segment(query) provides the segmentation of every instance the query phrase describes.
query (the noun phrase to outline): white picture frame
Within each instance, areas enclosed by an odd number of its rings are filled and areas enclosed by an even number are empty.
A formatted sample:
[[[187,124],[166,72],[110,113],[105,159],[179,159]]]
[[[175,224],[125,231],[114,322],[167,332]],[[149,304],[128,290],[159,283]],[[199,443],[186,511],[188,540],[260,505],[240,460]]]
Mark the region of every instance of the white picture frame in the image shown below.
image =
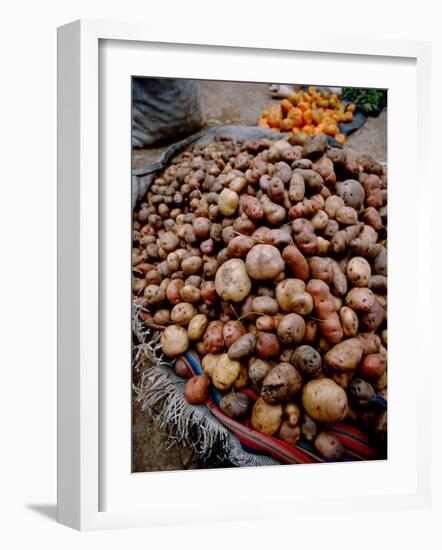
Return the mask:
[[[429,132],[430,103],[427,84],[430,77],[430,44],[425,42],[379,40],[339,36],[312,39],[298,33],[269,46],[261,41],[232,43],[225,38],[190,44],[185,32],[174,32],[173,36],[135,24],[95,21],[76,21],[60,28],[58,32],[58,289],[58,522],[82,530],[143,526],[214,520],[211,510],[202,510],[197,518],[171,507],[166,515],[166,507],[128,506],[129,493],[110,509],[103,509],[102,485],[113,465],[103,467],[103,454],[111,449],[103,439],[104,391],[114,391],[118,385],[102,387],[103,360],[99,344],[101,336],[100,303],[107,298],[101,287],[103,258],[101,214],[104,208],[113,208],[118,197],[103,202],[100,184],[100,118],[105,108],[100,102],[100,45],[105,41],[125,44],[125,48],[143,44],[167,44],[171,55],[176,55],[180,48],[190,49],[194,46],[209,56],[214,47],[227,49],[231,57],[260,52],[301,52],[313,55],[360,56],[375,57],[392,62],[407,58],[416,64],[417,99],[410,108],[415,109],[418,122],[416,148],[410,155],[419,163],[422,179],[427,172],[428,162],[423,144]],[[416,483],[412,490],[358,495],[336,493],[343,514],[357,503],[361,510],[429,507],[431,499],[430,434],[429,429],[430,403],[422,389],[431,376],[431,346],[421,368],[421,376],[414,386],[417,402],[416,408],[409,408],[415,436],[416,457],[413,464]],[[247,507],[241,502],[217,515],[222,520],[260,518],[264,500],[281,498],[306,513],[314,508],[316,513],[326,513],[335,497],[330,488],[329,493],[308,499],[268,492],[261,501],[258,495],[250,495]],[[430,207],[423,205],[416,210],[421,266],[411,275],[420,279],[419,307],[429,311],[432,280],[431,263]],[[258,475],[270,476],[283,484],[290,467],[276,467],[259,474],[258,469],[238,470],[211,475],[212,483],[223,482],[225,475],[241,475],[253,483]],[[132,475],[131,485],[139,483],[149,484],[158,492],[163,486],[170,495],[170,474],[151,474],[140,481]],[[190,475],[193,483],[205,483],[200,472],[172,473],[177,495],[186,490]],[[420,329],[424,343],[429,341],[432,329],[423,322]],[[334,475],[342,475],[338,465],[326,465]],[[324,478],[329,475],[323,467],[318,477]],[[405,224],[398,216],[396,224]],[[121,284],[121,278],[110,284]],[[218,78],[226,78],[220,71]]]

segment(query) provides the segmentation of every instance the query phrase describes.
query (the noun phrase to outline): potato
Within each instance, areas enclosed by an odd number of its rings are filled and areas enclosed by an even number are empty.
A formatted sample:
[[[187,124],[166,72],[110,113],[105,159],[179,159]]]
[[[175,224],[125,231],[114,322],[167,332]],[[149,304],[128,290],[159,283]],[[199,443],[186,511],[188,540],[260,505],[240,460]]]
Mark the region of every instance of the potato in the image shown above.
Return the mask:
[[[306,327],[304,336],[303,341],[304,344],[312,344],[315,342],[318,332],[318,326],[316,321],[312,319],[308,319],[305,324]]]
[[[329,378],[321,378],[309,381],[303,388],[301,401],[304,408],[308,415],[313,419],[322,423],[328,423],[339,422],[344,419],[347,413],[348,405],[347,395],[342,388]]]
[[[342,182],[338,182],[336,185],[336,193],[343,201],[346,206],[350,206],[357,210],[361,208],[364,202],[365,194],[364,188],[362,186],[357,180],[349,179]]]
[[[331,287],[332,293],[337,296],[345,296],[348,290],[348,283],[346,275],[344,274],[339,265],[335,260],[329,259],[333,269],[333,275]]]
[[[282,317],[282,318],[278,325],[277,332],[279,340],[282,344],[291,344],[301,342],[304,336],[305,332],[305,322],[303,318],[299,315],[295,313],[291,313]]]
[[[161,333],[160,342],[163,352],[166,356],[175,357],[187,351],[189,344],[187,332],[184,328],[176,325],[170,325]]]
[[[170,282],[167,288],[166,293],[166,297],[169,302],[173,305],[178,304],[181,300],[180,290],[186,285],[182,279],[175,279]]]
[[[369,283],[371,276],[371,268],[369,262],[363,257],[358,256],[354,257],[348,262],[346,271],[348,278],[353,285],[357,287],[367,287]]]
[[[180,302],[172,308],[171,313],[171,321],[176,324],[181,325],[187,325],[190,321],[197,313],[195,307],[191,304],[187,302]]]
[[[202,314],[196,314],[190,321],[188,327],[188,334],[189,340],[196,341],[200,340],[202,338],[205,331],[208,325],[208,320],[206,315]]]
[[[201,296],[205,304],[209,305],[213,305],[217,302],[217,297],[216,286],[214,281],[206,281],[201,284],[200,290]]]
[[[359,375],[365,380],[369,382],[373,382],[377,380],[386,372],[387,364],[387,360],[385,356],[379,353],[369,354],[364,356],[359,367]]]
[[[315,254],[317,250],[317,241],[312,222],[304,218],[299,218],[294,220],[292,224],[293,234],[294,239],[296,244],[300,250],[304,254]]]
[[[273,317],[267,315],[263,315],[256,318],[255,325],[258,332],[269,332],[273,331],[275,327],[275,323]]]
[[[299,294],[304,293],[305,289],[305,283],[299,279],[286,279],[277,284],[275,292],[277,301],[279,306],[280,310],[287,313],[293,311],[294,307],[294,300],[295,296]]]
[[[230,189],[226,188],[220,193],[218,200],[218,207],[221,214],[225,216],[232,216],[236,211],[239,203],[239,199],[238,194]]]
[[[268,296],[258,296],[253,299],[252,306],[252,312],[259,313],[265,315],[275,315],[278,311],[278,304],[275,299]]]
[[[301,435],[301,431],[300,427],[296,425],[292,426],[288,421],[284,420],[282,423],[278,433],[278,438],[295,447],[299,440]]]
[[[301,345],[293,353],[291,362],[301,373],[301,374],[307,378],[316,378],[322,374],[322,360],[320,355],[316,349],[308,345]]]
[[[220,407],[221,411],[229,417],[236,420],[241,420],[248,416],[251,408],[251,402],[250,398],[246,395],[242,393],[237,392],[233,392],[227,394],[223,396],[220,402]]]
[[[338,438],[334,433],[327,431],[321,431],[316,437],[314,441],[314,445],[316,450],[325,458],[331,460],[338,460],[343,457],[344,452],[344,448],[342,444]]]
[[[300,390],[302,386],[302,378],[298,371],[290,363],[280,363],[269,372],[263,381],[261,392],[261,396],[268,404],[274,404],[284,402],[288,400]]]
[[[336,311],[336,303],[333,296],[330,292],[328,285],[323,281],[316,279],[311,279],[306,287],[307,292],[312,296],[316,314],[319,319],[319,329],[325,339],[331,344],[335,344],[341,341],[343,336],[343,331],[339,317]]]
[[[224,344],[223,335],[223,323],[217,320],[209,323],[204,333],[204,341],[206,348],[206,352],[216,354],[221,352],[223,348]]]
[[[363,328],[368,331],[376,331],[380,327],[383,322],[385,316],[385,312],[383,307],[379,303],[378,299],[375,299],[372,310],[368,312],[361,314],[360,319],[360,323]]]
[[[220,357],[220,354],[218,354],[206,353],[202,359],[201,363],[204,373],[211,378],[212,378],[214,368]]]
[[[197,274],[200,270],[202,266],[203,261],[201,257],[197,256],[192,256],[182,260],[181,264],[181,268],[185,275],[192,275]]]
[[[353,225],[357,223],[358,219],[358,215],[355,209],[350,206],[343,206],[337,209],[335,218],[340,224],[347,225]]]
[[[186,384],[185,389],[184,396],[187,402],[191,404],[202,404],[207,400],[208,396],[208,392],[210,384],[210,380],[204,375],[196,375],[189,379]]]
[[[200,291],[196,286],[190,285],[185,285],[181,288],[180,292],[180,296],[181,298],[184,302],[188,302],[194,304],[198,303],[201,299],[201,295]]]
[[[226,353],[222,353],[214,367],[212,375],[212,380],[215,387],[220,390],[226,390],[232,386],[237,378],[240,372],[240,362],[231,360]]]
[[[262,433],[269,435],[275,435],[278,431],[282,422],[283,412],[283,408],[281,404],[271,405],[267,403],[260,397],[255,403],[252,410],[251,420],[251,424],[254,429]]]
[[[261,384],[266,375],[269,373],[272,368],[272,366],[269,362],[259,358],[251,358],[249,361],[248,371],[249,377],[251,381],[255,387],[260,387]]]
[[[284,404],[284,413],[285,415],[288,419],[288,423],[293,427],[298,425],[301,418],[301,411],[299,407],[295,403],[291,402]]]
[[[350,384],[348,389],[348,393],[350,402],[355,409],[361,409],[369,407],[372,405],[375,399],[376,395],[375,391],[372,385],[365,381],[359,378],[354,378]]]
[[[381,345],[381,341],[380,337],[376,334],[371,332],[367,332],[365,333],[358,333],[356,336],[360,342],[362,346],[363,351],[363,355],[376,353],[379,351]]]
[[[324,357],[324,361],[327,366],[339,372],[344,372],[353,371],[358,365],[361,360],[363,349],[360,341],[356,338],[350,338],[337,344],[326,353]]]
[[[192,222],[194,230],[195,236],[199,239],[205,239],[209,237],[210,233],[211,223],[209,219],[205,217],[196,217]]]
[[[330,220],[334,220],[336,216],[338,209],[344,206],[344,202],[342,198],[336,195],[332,195],[325,200],[324,209],[327,215]]]
[[[376,243],[378,239],[378,235],[374,228],[369,225],[364,225],[364,226],[358,237],[364,241],[372,244]]]
[[[228,355],[230,359],[235,360],[239,360],[250,356],[254,353],[257,341],[256,335],[249,333],[242,336],[238,339],[229,347],[228,351]]]
[[[250,385],[250,380],[248,374],[248,369],[245,364],[241,364],[240,368],[240,372],[234,384],[234,388],[237,389],[241,389],[245,388]]]
[[[193,373],[187,364],[183,359],[179,359],[175,361],[174,368],[175,374],[180,377],[188,379],[195,375],[193,375]]]
[[[275,334],[271,333],[261,333],[258,338],[256,346],[256,350],[258,357],[265,360],[268,359],[273,359],[279,356],[280,352],[280,344],[278,338]]]
[[[247,330],[241,321],[233,321],[233,320],[226,323],[223,328],[223,336],[225,344],[228,348],[242,336],[246,334]]]
[[[304,412],[300,423],[301,433],[302,437],[308,442],[312,442],[316,436],[318,427],[316,423],[308,414]]]
[[[158,241],[160,247],[167,252],[172,252],[177,248],[179,244],[179,240],[177,236],[172,231],[168,231],[161,234]]]
[[[308,280],[309,276],[309,267],[307,261],[303,255],[296,246],[290,245],[285,247],[282,253],[282,257],[294,278],[303,280],[304,281]]]
[[[260,200],[264,213],[265,217],[269,224],[276,226],[280,226],[285,221],[286,217],[286,209],[282,206],[270,200],[268,196],[265,193]]]
[[[314,256],[309,258],[308,262],[310,270],[310,277],[313,279],[319,279],[323,281],[329,285],[332,283],[334,274],[333,271],[333,265],[329,258],[323,258],[318,256]]]
[[[347,294],[345,300],[346,304],[354,310],[360,312],[369,312],[373,309],[375,301],[375,297],[373,293],[369,288],[365,287],[355,287],[350,290]]]
[[[165,297],[166,297],[165,292],[159,285],[149,284],[144,290],[143,294],[147,301],[149,305],[157,305],[164,301]]]
[[[350,308],[346,306],[342,306],[339,311],[339,315],[343,331],[345,337],[353,337],[357,334],[359,326],[359,321],[356,313]]]
[[[285,264],[278,249],[271,245],[260,244],[256,245],[248,252],[245,263],[248,275],[255,280],[260,280],[273,279],[279,275],[284,270]]]
[[[251,281],[247,272],[246,265],[241,259],[231,259],[222,264],[217,271],[215,278],[215,286],[217,294],[225,301],[241,302],[250,293],[251,287]]]
[[[324,210],[318,210],[314,215],[311,220],[312,223],[315,229],[315,231],[320,231],[324,230],[327,225],[329,220],[328,216]]]
[[[240,235],[232,238],[228,243],[227,249],[227,253],[230,258],[242,258],[246,256],[256,243],[253,239],[244,235]]]

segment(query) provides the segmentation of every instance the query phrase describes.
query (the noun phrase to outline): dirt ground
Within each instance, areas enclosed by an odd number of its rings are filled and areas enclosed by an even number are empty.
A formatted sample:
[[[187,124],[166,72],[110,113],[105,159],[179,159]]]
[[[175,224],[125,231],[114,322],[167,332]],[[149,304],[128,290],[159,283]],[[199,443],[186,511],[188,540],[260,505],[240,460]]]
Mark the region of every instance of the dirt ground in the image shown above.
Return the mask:
[[[263,110],[280,100],[270,98],[269,84],[209,81],[200,81],[201,93],[206,128],[222,124],[232,124],[255,125]],[[135,402],[133,408],[133,453],[132,468],[134,472],[174,470],[188,469],[198,467],[198,460],[189,449],[173,447],[169,449],[166,435],[157,431],[146,413],[140,410]],[[387,110],[385,109],[377,118],[369,117],[365,125],[349,137],[343,147],[347,149],[371,154],[376,160],[387,162]],[[169,145],[134,150],[132,156],[133,168],[140,168],[155,161]]]

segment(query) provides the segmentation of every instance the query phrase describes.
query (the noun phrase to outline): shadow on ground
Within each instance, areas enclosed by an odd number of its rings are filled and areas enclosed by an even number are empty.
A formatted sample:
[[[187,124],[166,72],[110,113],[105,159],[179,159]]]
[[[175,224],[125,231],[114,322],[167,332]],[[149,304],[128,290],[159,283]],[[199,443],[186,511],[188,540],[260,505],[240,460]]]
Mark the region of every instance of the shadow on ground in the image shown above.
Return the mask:
[[[57,508],[56,504],[26,504],[25,507],[30,510],[52,521],[57,521]]]

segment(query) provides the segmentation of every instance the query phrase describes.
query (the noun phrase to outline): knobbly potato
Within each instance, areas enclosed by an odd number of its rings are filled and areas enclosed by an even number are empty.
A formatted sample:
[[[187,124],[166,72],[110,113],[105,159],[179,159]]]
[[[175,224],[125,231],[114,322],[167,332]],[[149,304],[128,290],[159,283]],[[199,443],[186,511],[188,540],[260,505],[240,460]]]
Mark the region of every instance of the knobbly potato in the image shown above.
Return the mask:
[[[300,425],[301,433],[305,440],[309,442],[313,442],[313,441],[316,436],[318,428],[316,423],[308,414],[304,412],[301,419]]]
[[[218,200],[218,207],[221,214],[225,216],[230,216],[235,213],[239,203],[239,199],[238,194],[230,189],[226,188],[220,193]]]
[[[363,333],[357,333],[356,337],[360,342],[362,346],[363,351],[363,355],[371,354],[376,353],[379,351],[381,345],[381,341],[380,337],[376,334],[372,332],[365,332]]]
[[[360,183],[356,180],[350,179],[343,182],[338,182],[336,186],[336,193],[343,201],[346,206],[350,206],[357,210],[359,210],[364,203],[365,193],[364,189]]]
[[[240,389],[244,388],[248,386],[250,382],[248,374],[248,369],[245,364],[241,364],[240,368],[240,372],[237,378],[234,383],[234,388],[236,389]]]
[[[246,395],[242,393],[237,392],[233,392],[227,394],[223,396],[220,402],[220,407],[221,411],[229,417],[236,420],[240,420],[244,418],[248,415],[251,408],[251,402],[250,398]]]
[[[269,359],[273,359],[279,356],[281,350],[280,345],[278,338],[275,334],[271,333],[261,333],[258,338],[256,346],[256,350],[258,357],[265,360]]]
[[[189,379],[186,384],[185,389],[184,396],[187,402],[191,404],[202,404],[207,400],[208,396],[208,392],[210,384],[210,380],[204,375],[196,375]]]
[[[333,280],[333,265],[329,258],[325,258],[314,256],[309,258],[308,262],[312,279],[318,279],[323,280],[326,284],[330,285]]]
[[[248,252],[245,263],[248,275],[253,279],[260,280],[272,279],[276,277],[284,270],[285,264],[278,249],[271,245],[259,244],[255,246]]]
[[[296,246],[290,245],[285,247],[282,253],[282,257],[294,278],[299,279],[306,281],[309,277],[309,267],[307,261],[303,255]]]
[[[292,426],[288,421],[284,420],[281,425],[278,434],[278,438],[293,446],[297,444],[301,436],[301,431],[300,427],[296,425]]]
[[[228,348],[242,336],[246,334],[247,330],[244,325],[241,321],[228,321],[223,328],[223,336],[225,344]]]
[[[361,377],[369,382],[373,382],[377,380],[386,372],[387,364],[387,360],[385,356],[379,353],[369,354],[364,356],[359,367],[359,374]]]
[[[220,354],[218,354],[206,353],[202,359],[201,363],[204,373],[211,378],[212,378],[214,368],[220,357]]]
[[[215,278],[215,286],[217,294],[225,301],[241,302],[250,293],[251,287],[251,281],[247,272],[245,263],[240,259],[231,259],[222,264],[217,271]]]
[[[295,295],[301,293],[305,291],[305,284],[302,280],[296,279],[286,279],[277,284],[275,292],[277,302],[281,311],[286,312],[290,312],[292,309],[293,299]]]
[[[165,291],[157,285],[151,284],[144,289],[143,294],[147,301],[150,306],[159,304],[164,301],[165,297]]]
[[[212,380],[215,387],[220,390],[226,390],[232,386],[240,373],[240,362],[231,360],[226,353],[222,353],[213,369]]]
[[[282,317],[281,321],[279,322],[277,330],[277,334],[279,339],[282,344],[291,344],[301,342],[304,336],[305,332],[305,322],[303,318],[299,315],[295,313],[291,313]]]
[[[196,309],[191,303],[185,302],[180,302],[172,308],[171,313],[171,321],[176,324],[181,325],[187,325],[190,321],[197,313]]]
[[[365,381],[359,378],[354,378],[350,384],[348,389],[348,393],[350,401],[353,407],[357,409],[361,409],[369,407],[373,404],[376,394],[374,389],[372,385]]]
[[[331,432],[327,431],[321,431],[316,437],[314,441],[314,445],[316,450],[325,458],[331,460],[338,460],[342,457],[344,453],[344,449],[342,444],[336,435]]]
[[[176,325],[169,325],[162,333],[160,339],[161,348],[164,354],[169,357],[175,357],[187,351],[189,344],[187,332],[184,328]]]
[[[288,419],[288,423],[293,427],[298,425],[301,418],[301,411],[299,407],[295,403],[291,402],[284,404],[284,413],[285,415]]]
[[[283,414],[283,408],[281,404],[271,405],[267,403],[261,396],[255,403],[252,410],[251,423],[254,429],[262,433],[269,435],[273,435],[277,433],[282,422]]]
[[[204,333],[204,341],[207,353],[217,354],[221,352],[223,348],[224,344],[223,335],[223,323],[217,320],[209,322]]]
[[[208,324],[208,320],[205,314],[196,314],[190,321],[188,327],[188,334],[189,340],[196,341],[201,339],[206,329]]]
[[[192,275],[197,274],[200,270],[202,266],[202,258],[198,256],[192,256],[182,260],[181,264],[181,268],[185,275]]]
[[[377,299],[375,299],[373,306],[370,312],[363,313],[360,317],[360,323],[363,328],[368,331],[376,331],[381,325],[384,319],[385,313],[384,308],[382,307]]]
[[[166,297],[169,302],[173,305],[178,304],[181,300],[180,290],[186,285],[182,279],[175,279],[170,282],[167,288],[166,293]]]
[[[257,342],[257,339],[255,335],[250,333],[244,335],[239,338],[229,347],[228,351],[228,355],[230,359],[235,360],[239,360],[250,356],[254,353]]]
[[[344,419],[347,413],[348,405],[347,395],[343,389],[332,380],[328,378],[322,378],[309,381],[303,388],[302,397],[302,404],[308,415],[313,419],[321,423],[328,423],[339,422]]]
[[[299,391],[302,385],[302,379],[298,371],[290,363],[280,363],[270,371],[263,381],[261,391],[261,397],[268,403],[273,405],[274,404],[284,402],[290,399],[293,395]]]
[[[322,374],[322,361],[321,356],[316,349],[308,345],[302,345],[295,350],[292,356],[292,364],[307,378],[316,378]]]
[[[345,300],[346,304],[354,310],[360,312],[369,312],[373,309],[375,301],[375,297],[373,293],[369,288],[365,287],[355,287],[350,290],[346,296]]]
[[[250,361],[248,368],[249,377],[253,384],[255,388],[260,388],[263,381],[272,368],[268,362],[258,358],[254,358],[254,359]]]
[[[350,281],[354,286],[359,287],[367,287],[369,284],[371,276],[371,268],[369,262],[365,258],[361,257],[354,257],[347,263],[347,276]]]
[[[340,224],[347,225],[352,225],[356,224],[358,220],[358,216],[357,212],[353,207],[349,206],[342,206],[337,209],[335,218]]]
[[[353,371],[358,365],[361,360],[363,351],[360,341],[356,338],[350,338],[337,344],[326,353],[324,357],[324,361],[327,366],[339,372],[344,372]]]
[[[239,235],[234,237],[228,242],[227,251],[228,256],[232,258],[244,258],[247,254],[253,247],[256,243],[253,239],[244,235]]]
[[[184,287],[182,287],[180,291],[180,295],[181,299],[185,302],[188,302],[194,304],[198,303],[201,299],[201,295],[200,291],[196,286],[190,285],[184,285]]]
[[[345,337],[354,337],[358,332],[359,326],[359,322],[357,314],[350,308],[346,306],[342,306],[339,311],[339,315],[343,331]]]
[[[258,296],[253,299],[252,306],[252,312],[259,313],[265,315],[275,315],[278,311],[278,304],[276,300],[270,297],[266,296]]]

